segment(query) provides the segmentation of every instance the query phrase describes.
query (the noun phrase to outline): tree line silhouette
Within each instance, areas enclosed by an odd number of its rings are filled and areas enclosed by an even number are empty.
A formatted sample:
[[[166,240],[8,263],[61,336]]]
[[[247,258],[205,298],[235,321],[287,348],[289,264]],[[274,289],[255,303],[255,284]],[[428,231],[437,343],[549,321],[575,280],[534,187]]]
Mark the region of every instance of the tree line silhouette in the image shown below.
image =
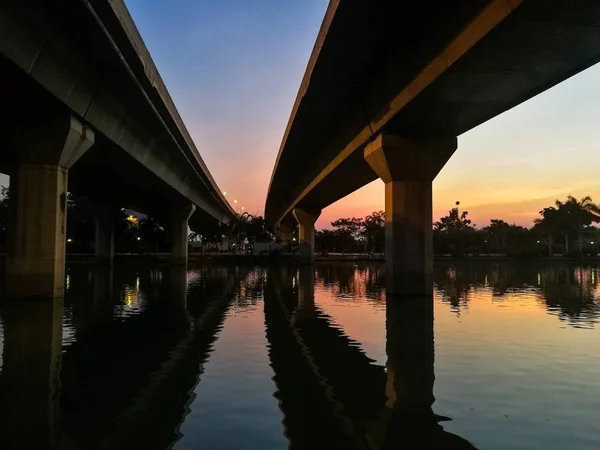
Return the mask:
[[[514,257],[532,257],[560,255],[579,256],[597,255],[600,251],[600,230],[592,225],[600,221],[600,208],[588,195],[580,199],[569,195],[564,201],[556,200],[554,204],[542,209],[531,228],[508,223],[501,219],[492,219],[489,225],[478,229],[468,216],[468,211],[460,210],[460,202],[456,202],[455,207],[433,224],[433,246],[435,254],[456,256],[475,255],[502,255]],[[315,232],[315,250],[320,254],[337,253],[385,253],[385,212],[375,211],[364,218],[341,218],[331,222],[331,228]],[[257,242],[271,242],[282,240],[262,216],[245,212],[227,223],[212,221],[193,225],[189,239],[205,243],[251,244]],[[162,223],[155,218],[142,214],[133,218],[127,209],[114,212],[115,246],[117,251],[128,252],[152,252],[169,251],[168,233]],[[68,252],[90,252],[93,248],[95,228],[92,203],[86,198],[67,194],[67,222]],[[5,249],[10,197],[8,188],[0,186],[0,248]],[[294,231],[295,243],[298,231]]]
[[[489,225],[478,229],[469,218],[467,211],[459,209],[460,201],[443,217],[433,223],[433,246],[435,254],[457,256],[491,254],[522,257],[551,256],[558,254],[569,256],[597,255],[600,249],[600,231],[591,224],[600,222],[600,207],[588,196],[578,199],[569,195],[565,201],[556,200],[554,205],[542,209],[531,228],[508,223],[501,219],[492,219]],[[385,215],[382,210],[371,214],[364,219],[355,217],[338,219],[330,224],[332,228],[318,231],[315,238],[316,251],[323,253],[334,252],[369,252],[380,253],[384,252],[385,238]]]

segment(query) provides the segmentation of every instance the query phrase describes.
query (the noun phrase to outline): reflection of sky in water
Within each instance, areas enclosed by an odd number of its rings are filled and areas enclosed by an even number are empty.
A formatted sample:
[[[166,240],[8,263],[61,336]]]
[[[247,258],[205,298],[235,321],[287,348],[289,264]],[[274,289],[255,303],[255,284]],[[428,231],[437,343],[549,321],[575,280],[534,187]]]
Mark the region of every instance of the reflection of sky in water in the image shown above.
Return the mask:
[[[600,345],[600,328],[597,324],[600,313],[600,301],[597,268],[546,267],[532,271],[530,276],[519,269],[503,272],[491,268],[472,274],[460,267],[450,267],[436,277],[435,307],[435,413],[454,418],[443,427],[468,439],[480,448],[519,449],[573,448],[582,449],[600,449],[600,423],[597,416],[600,406],[600,359],[596,356]],[[385,311],[366,294],[364,283],[355,283],[363,278],[356,271],[341,287],[339,281],[326,283],[316,277],[315,304],[351,339],[359,343],[368,356],[380,364],[385,364]]]
[[[596,414],[600,409],[600,358],[596,357],[600,339],[598,269],[594,267],[491,265],[440,266],[435,273],[434,320],[435,361],[434,412],[453,419],[442,424],[444,429],[464,437],[481,449],[570,449],[597,450],[600,446],[600,423]],[[115,292],[106,304],[90,293],[95,280],[89,281],[89,272],[70,272],[70,295],[63,312],[63,354],[77,337],[101,338],[88,349],[85,338],[62,363],[73,365],[78,354],[84,356],[78,367],[84,374],[95,347],[136,340],[141,363],[152,363],[147,375],[140,368],[140,384],[158,382],[157,373],[179,373],[192,368],[193,393],[176,448],[281,448],[285,446],[275,375],[269,355],[280,324],[272,313],[269,320],[271,340],[267,340],[265,290],[272,281],[267,274],[278,269],[255,268],[239,276],[230,269],[207,267],[187,272],[189,293],[184,309],[160,299],[174,279],[158,270],[126,274],[115,278]],[[386,300],[382,264],[320,264],[315,267],[314,301],[320,324],[336,330],[380,367],[387,364]],[[280,278],[283,298],[292,306],[296,300],[304,302],[290,316],[291,324],[310,319],[311,299],[310,268],[285,271]],[[316,339],[302,349],[316,356],[332,336],[326,328],[316,328]],[[125,352],[111,361],[109,352],[102,351],[102,367],[126,367],[131,355]],[[298,351],[284,342],[277,352],[292,355]],[[90,333],[98,325],[112,340]],[[345,359],[331,353],[331,360],[343,366]],[[72,394],[88,395],[76,387],[71,379]],[[195,332],[205,328],[208,333],[194,337]],[[117,319],[138,314],[134,321]],[[4,336],[0,319],[0,347]],[[141,366],[136,361],[124,371]],[[303,331],[310,334],[309,324]]]

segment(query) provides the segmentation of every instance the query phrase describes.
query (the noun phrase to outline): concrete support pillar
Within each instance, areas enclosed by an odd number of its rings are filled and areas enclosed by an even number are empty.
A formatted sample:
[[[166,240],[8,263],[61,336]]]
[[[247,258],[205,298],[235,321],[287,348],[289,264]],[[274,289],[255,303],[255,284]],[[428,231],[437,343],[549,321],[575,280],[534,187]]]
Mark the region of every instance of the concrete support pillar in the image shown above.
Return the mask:
[[[15,142],[20,159],[15,170],[11,175],[10,193],[11,197],[7,257],[7,290],[9,295],[19,297],[36,296],[51,297],[63,294],[65,274],[66,209],[68,180],[68,170],[94,142],[94,133],[75,118],[66,116],[41,121],[36,125],[35,121],[25,129],[21,130]]]
[[[95,258],[97,263],[104,264],[112,264],[114,255],[114,223],[110,208],[104,205],[102,206],[96,206],[94,211],[95,219]]]
[[[297,208],[294,208],[293,214],[298,223],[299,227],[298,240],[300,261],[311,264],[314,263],[314,252],[315,230],[314,225],[321,212],[320,210],[316,211],[309,211]]]
[[[432,223],[432,181],[455,150],[457,141],[455,137],[443,138],[426,138],[406,139],[401,137],[382,134],[365,147],[364,155],[366,160],[385,184],[385,207],[386,221],[385,228],[386,288],[388,295],[431,295],[433,288],[432,280],[433,268]]]
[[[190,203],[184,206],[180,206],[174,209],[171,216],[171,264],[187,264],[188,254],[188,221],[194,212],[196,206]]]

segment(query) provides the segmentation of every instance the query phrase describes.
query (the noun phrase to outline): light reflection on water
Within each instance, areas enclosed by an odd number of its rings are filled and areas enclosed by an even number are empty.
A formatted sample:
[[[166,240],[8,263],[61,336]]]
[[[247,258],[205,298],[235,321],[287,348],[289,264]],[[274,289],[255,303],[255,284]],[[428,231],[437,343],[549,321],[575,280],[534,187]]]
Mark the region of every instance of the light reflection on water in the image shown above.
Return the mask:
[[[383,266],[375,264],[318,264],[314,271],[307,267],[246,267],[205,266],[189,270],[148,267],[106,269],[77,266],[69,267],[65,300],[41,304],[0,304],[0,448],[216,448],[275,448],[384,449],[391,448],[600,449],[600,371],[599,344],[600,289],[596,266],[481,264],[437,265],[434,300],[386,299]]]

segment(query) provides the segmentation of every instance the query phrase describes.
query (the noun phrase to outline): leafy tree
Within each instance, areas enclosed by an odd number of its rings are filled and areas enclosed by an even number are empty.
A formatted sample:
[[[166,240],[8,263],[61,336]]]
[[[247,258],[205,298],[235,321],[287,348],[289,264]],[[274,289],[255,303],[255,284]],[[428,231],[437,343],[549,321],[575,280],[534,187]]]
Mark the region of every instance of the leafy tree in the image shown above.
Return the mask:
[[[569,254],[569,247],[570,237],[575,234],[578,238],[578,255],[583,256],[583,238],[585,230],[594,222],[600,222],[600,207],[593,202],[590,196],[584,197],[580,200],[572,196],[568,196],[566,201],[555,200],[555,206],[547,207],[540,211],[541,218],[535,219],[535,228],[542,233],[545,237],[549,247],[549,253],[552,257],[552,246],[556,236],[563,234],[565,245],[565,254]]]
[[[336,250],[343,252],[355,251],[360,245],[359,241],[363,227],[363,220],[360,218],[351,217],[353,218],[342,218],[330,223],[334,230],[335,235],[336,233]]]
[[[486,234],[487,239],[491,245],[489,246],[497,253],[507,253],[508,239],[511,226],[503,220],[499,219],[491,219],[489,226],[483,228],[483,230]]]
[[[322,230],[316,231],[315,236],[315,250],[324,254],[333,251],[335,247],[337,236],[334,231],[325,229],[326,230]]]
[[[68,247],[69,251],[76,252],[89,251],[95,238],[95,220],[92,211],[91,203],[87,198],[69,193],[67,195],[67,229]]]
[[[534,219],[535,226],[534,227],[545,239],[548,246],[548,250],[549,256],[553,256],[553,245],[556,236],[561,233],[562,225],[561,214],[557,208],[551,206],[545,208],[538,213],[543,217]]]
[[[367,249],[374,252],[379,252],[383,251],[385,243],[385,215],[384,211],[375,211],[370,215],[366,216],[363,222],[362,227],[361,234],[366,243]]]
[[[591,196],[586,196],[579,200],[572,196],[568,196],[567,201],[561,204],[564,211],[565,236],[568,236],[568,232],[572,230],[578,236],[578,252],[579,256],[583,256],[583,238],[584,230],[594,222],[600,222],[600,207],[592,201]]]
[[[464,211],[460,212],[458,207],[461,203],[456,200],[456,207],[451,209],[448,215],[441,218],[439,221],[434,223],[434,229],[441,232],[453,232],[473,229],[475,225],[471,225],[471,220],[467,218],[468,214],[468,211]]]
[[[161,248],[166,246],[167,238],[166,231],[158,221],[151,217],[147,217],[140,220],[137,225],[138,231],[138,235],[140,238],[140,247],[146,250],[150,250],[154,252],[159,252]]]
[[[434,239],[434,248],[437,252],[446,253],[450,253],[454,255],[459,255],[464,254],[467,249],[473,250],[481,246],[480,242],[480,236],[475,232],[475,228],[468,216],[468,211],[460,211],[458,207],[461,203],[457,200],[456,207],[449,211],[448,215],[443,217],[438,221],[434,223],[433,237]]]

